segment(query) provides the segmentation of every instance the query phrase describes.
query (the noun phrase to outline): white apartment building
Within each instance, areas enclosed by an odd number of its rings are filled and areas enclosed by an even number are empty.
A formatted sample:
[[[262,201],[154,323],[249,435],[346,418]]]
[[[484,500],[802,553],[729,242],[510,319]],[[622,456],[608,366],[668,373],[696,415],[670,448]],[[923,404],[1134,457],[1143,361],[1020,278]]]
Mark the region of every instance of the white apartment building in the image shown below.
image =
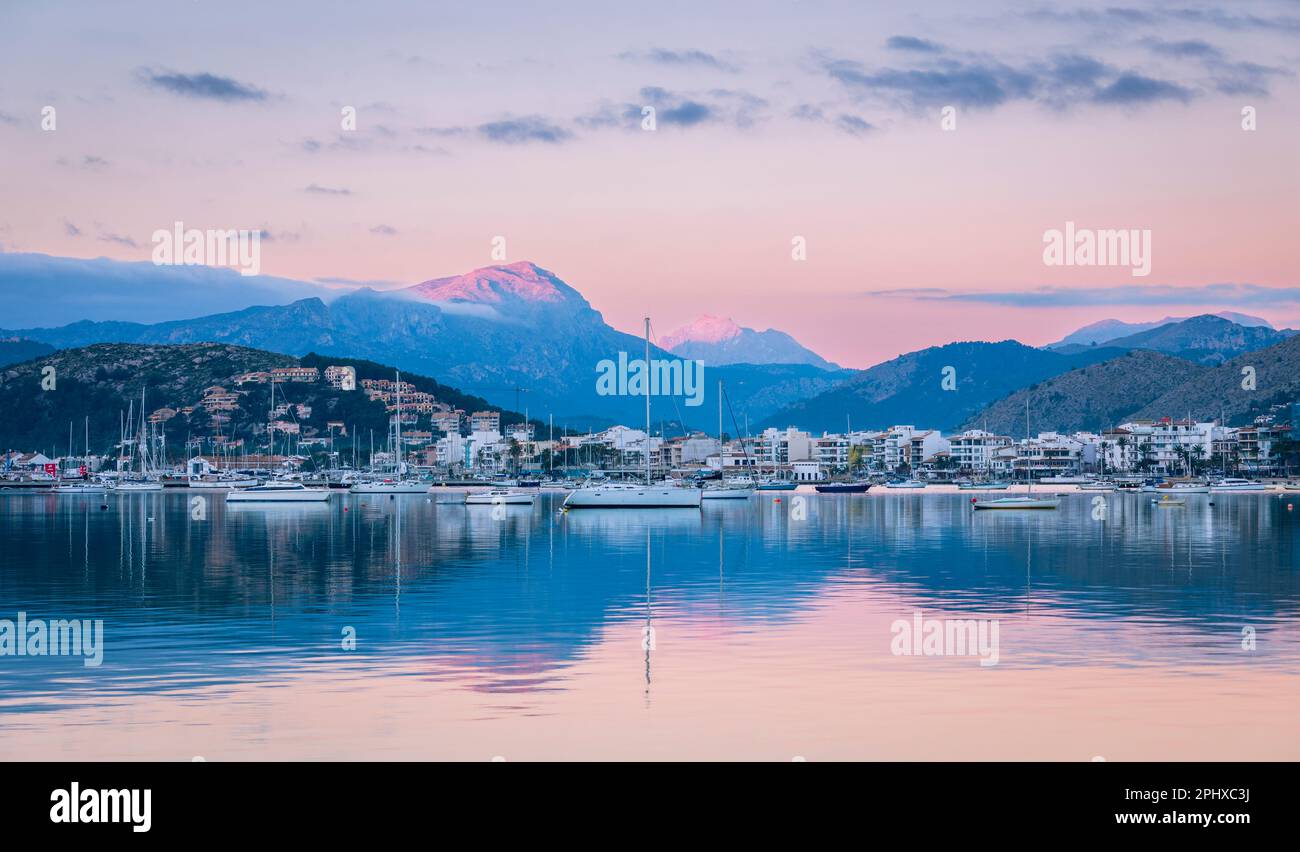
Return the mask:
[[[1010,446],[1013,442],[1009,436],[998,435],[982,430],[974,429],[948,438],[949,452],[955,461],[958,469],[984,472],[991,469],[994,454],[997,450]]]
[[[758,460],[758,464],[767,467],[773,467],[787,465],[795,461],[814,460],[814,440],[810,434],[792,426],[782,430],[771,428],[766,429],[752,441],[752,453]]]
[[[1145,469],[1153,473],[1172,474],[1185,472],[1187,467],[1183,453],[1191,453],[1207,463],[1213,454],[1216,440],[1222,441],[1225,429],[1212,422],[1164,419],[1157,421],[1138,421],[1122,424],[1100,436],[1099,447],[1104,444],[1102,457],[1108,470],[1127,472]]]

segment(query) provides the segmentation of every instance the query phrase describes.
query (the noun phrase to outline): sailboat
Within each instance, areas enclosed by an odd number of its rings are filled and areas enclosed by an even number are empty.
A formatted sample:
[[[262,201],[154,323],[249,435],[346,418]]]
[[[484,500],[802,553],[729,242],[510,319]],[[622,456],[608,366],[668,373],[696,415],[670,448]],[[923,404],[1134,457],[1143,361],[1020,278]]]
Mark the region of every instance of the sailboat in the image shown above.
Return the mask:
[[[328,500],[331,492],[328,488],[308,488],[300,482],[284,479],[277,479],[266,483],[246,488],[236,488],[226,493],[225,503],[272,503],[295,502],[324,502]],[[274,460],[274,381],[270,389],[270,402],[268,412],[267,432],[268,438],[268,460]]]
[[[704,488],[701,496],[703,500],[729,499],[734,500],[747,500],[753,495],[754,491],[753,485],[737,479],[726,480],[723,463],[723,383],[720,379],[718,383],[718,424],[719,446],[719,469],[723,478],[721,484]],[[744,445],[742,440],[742,451]]]
[[[145,390],[142,386],[141,399],[140,426],[136,443],[137,456],[139,461],[139,472],[137,477],[129,479],[121,480],[115,485],[114,491],[127,493],[138,492],[153,492],[162,491],[164,486],[160,480],[151,472],[146,427],[145,398]]]
[[[396,374],[396,409],[394,419],[394,430],[390,432],[388,437],[395,451],[394,476],[380,479],[363,479],[352,484],[349,489],[350,493],[367,494],[427,494],[429,485],[416,479],[402,476],[404,461],[401,427],[402,408],[400,370]]]
[[[644,389],[646,401],[645,408],[646,423],[644,452],[645,462],[645,483],[641,485],[630,483],[587,485],[572,492],[565,498],[563,509],[588,508],[700,508],[703,491],[696,488],[686,488],[670,484],[651,484],[650,434],[651,430],[649,384]],[[650,317],[645,317],[645,362],[648,376],[650,361]]]
[[[977,499],[972,500],[973,508],[977,510],[1002,510],[1013,509],[1053,510],[1058,508],[1061,501],[1059,497],[1047,497],[1037,498],[1032,495],[1032,471],[1027,471],[1028,494],[981,500]],[[1029,415],[1029,398],[1026,396],[1026,449],[1030,438]]]
[[[82,468],[87,472],[80,481],[60,481],[53,490],[57,493],[66,494],[100,495],[105,493],[106,489],[102,483],[91,481],[89,477],[89,465],[88,416],[85,422],[85,455],[83,461],[87,462]],[[71,434],[72,424],[70,423],[69,452],[68,454],[71,458],[72,448],[72,441]]]

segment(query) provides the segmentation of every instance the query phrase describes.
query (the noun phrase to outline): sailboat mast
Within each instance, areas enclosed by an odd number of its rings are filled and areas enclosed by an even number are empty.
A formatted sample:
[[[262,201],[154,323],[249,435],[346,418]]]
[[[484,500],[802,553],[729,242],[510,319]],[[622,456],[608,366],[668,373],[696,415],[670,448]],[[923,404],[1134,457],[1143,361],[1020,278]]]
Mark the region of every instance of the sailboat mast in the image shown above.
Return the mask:
[[[645,444],[646,482],[648,486],[651,482],[650,441],[650,390],[649,386],[650,374],[650,317],[645,317],[645,381],[643,388],[645,395]]]
[[[400,385],[401,387],[400,371],[395,371],[396,379],[396,401],[395,444],[396,455],[395,466],[395,477],[400,479],[402,475],[402,463],[403,455],[402,450],[401,429],[402,407]]]

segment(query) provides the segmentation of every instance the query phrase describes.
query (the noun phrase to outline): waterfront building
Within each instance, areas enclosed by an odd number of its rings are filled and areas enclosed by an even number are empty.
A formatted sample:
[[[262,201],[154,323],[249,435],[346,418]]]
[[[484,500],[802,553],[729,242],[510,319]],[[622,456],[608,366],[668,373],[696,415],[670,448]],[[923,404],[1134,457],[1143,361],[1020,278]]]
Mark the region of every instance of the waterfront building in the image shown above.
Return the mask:
[[[470,428],[471,432],[491,432],[500,434],[500,413],[495,411],[478,411],[470,415]]]
[[[1013,442],[1009,436],[994,434],[983,430],[973,429],[948,438],[949,452],[957,469],[982,473],[990,470],[994,453],[999,449],[1010,446]]]

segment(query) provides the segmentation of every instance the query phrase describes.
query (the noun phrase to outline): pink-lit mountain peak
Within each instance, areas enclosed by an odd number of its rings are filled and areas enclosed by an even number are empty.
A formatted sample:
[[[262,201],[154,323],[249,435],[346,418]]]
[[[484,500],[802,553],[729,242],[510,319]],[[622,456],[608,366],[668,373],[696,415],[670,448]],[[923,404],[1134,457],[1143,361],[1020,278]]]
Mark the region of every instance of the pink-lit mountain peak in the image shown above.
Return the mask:
[[[744,330],[731,319],[704,314],[700,316],[690,323],[666,335],[661,342],[664,347],[670,349],[687,342],[704,343],[718,343],[733,339],[741,335]]]
[[[586,302],[579,293],[551,272],[527,260],[514,263],[481,268],[462,275],[427,281],[407,288],[408,292],[424,300],[438,302],[469,302],[483,304],[523,303],[550,305],[573,301]]]

